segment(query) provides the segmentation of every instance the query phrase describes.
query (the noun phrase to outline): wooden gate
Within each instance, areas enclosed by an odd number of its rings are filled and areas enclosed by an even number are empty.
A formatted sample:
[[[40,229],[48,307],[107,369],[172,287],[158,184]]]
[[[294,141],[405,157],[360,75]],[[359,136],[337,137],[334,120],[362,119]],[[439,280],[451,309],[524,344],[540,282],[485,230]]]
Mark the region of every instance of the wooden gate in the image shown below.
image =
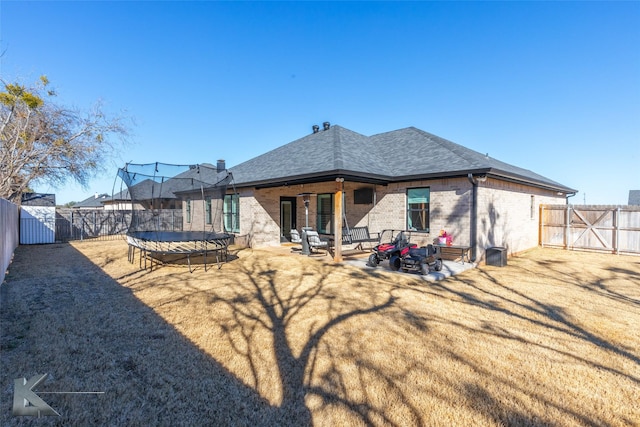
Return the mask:
[[[603,251],[619,254],[624,253],[640,254],[640,206],[579,205],[540,205],[540,245],[562,247],[568,249],[577,249]]]

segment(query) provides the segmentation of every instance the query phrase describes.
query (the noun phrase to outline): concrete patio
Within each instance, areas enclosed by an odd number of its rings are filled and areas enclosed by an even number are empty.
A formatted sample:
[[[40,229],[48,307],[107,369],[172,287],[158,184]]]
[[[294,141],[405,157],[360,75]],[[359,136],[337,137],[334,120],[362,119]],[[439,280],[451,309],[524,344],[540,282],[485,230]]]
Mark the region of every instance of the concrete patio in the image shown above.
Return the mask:
[[[476,267],[477,264],[473,263],[448,260],[443,260],[443,268],[440,272],[432,271],[427,275],[423,276],[415,272],[408,272],[398,271],[397,274],[411,274],[422,278],[427,281],[432,282],[438,281]],[[350,265],[369,270],[373,270],[374,268],[367,265],[367,257],[360,258],[350,257],[349,258],[345,258],[344,263]],[[388,261],[385,260],[379,264],[376,268],[391,272],[389,268]]]
[[[457,260],[443,260],[443,268],[440,272],[432,271],[427,275],[423,276],[415,272],[408,272],[398,271],[397,274],[412,274],[425,280],[431,282],[442,280],[446,278],[463,272],[476,267],[477,263],[464,262]],[[387,260],[382,261],[377,267],[371,267],[367,264],[368,258],[371,252],[355,252],[348,250],[343,253],[343,259],[342,264],[350,265],[367,270],[382,269],[391,273]],[[283,244],[282,246],[270,248],[270,250],[302,256],[299,245],[291,244]],[[315,251],[310,256],[314,258],[330,259],[331,255],[324,251]]]

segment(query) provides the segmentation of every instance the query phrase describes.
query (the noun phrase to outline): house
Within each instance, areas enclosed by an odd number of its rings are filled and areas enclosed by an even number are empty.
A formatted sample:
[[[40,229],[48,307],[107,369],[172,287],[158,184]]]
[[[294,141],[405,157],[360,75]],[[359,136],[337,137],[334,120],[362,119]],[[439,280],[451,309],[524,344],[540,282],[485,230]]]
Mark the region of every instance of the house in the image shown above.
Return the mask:
[[[308,225],[321,233],[338,235],[342,226],[367,226],[372,233],[388,229],[413,229],[412,241],[419,244],[432,243],[442,229],[453,235],[454,244],[472,246],[472,259],[480,261],[488,247],[506,247],[510,254],[537,246],[539,238],[539,205],[566,203],[566,197],[576,194],[575,190],[531,171],[511,165],[413,127],[368,136],[324,122],[322,130],[316,125],[310,134],[231,168],[237,196],[228,195],[224,205],[225,228],[236,235],[236,241],[252,247],[279,245],[288,238],[290,230]]]
[[[128,164],[119,170],[118,175],[121,178],[123,189],[104,202],[106,209],[130,210],[132,215],[129,231],[172,230],[178,228],[183,231],[220,231],[222,227],[222,209],[228,183],[232,180],[221,159],[216,166],[207,163],[187,165],[179,165],[159,163],[137,164]]]
[[[77,203],[72,206],[73,209],[104,209],[104,202],[110,200],[111,196],[105,193],[100,194],[95,192],[95,195],[88,198]]]
[[[181,209],[181,200],[172,192],[176,189],[172,185],[158,186],[152,179],[148,178],[134,184],[130,187],[123,189],[102,201],[104,205],[105,209],[121,209]]]
[[[629,192],[628,205],[640,206],[640,190],[630,190]]]
[[[182,209],[183,199],[175,194],[189,188],[193,185],[193,181],[199,173],[210,175],[207,171],[216,167],[208,164],[197,165],[197,170],[190,170],[188,166],[182,166],[157,163],[147,164],[128,164],[117,172],[122,181],[118,192],[103,201],[106,209],[162,210],[169,209]]]

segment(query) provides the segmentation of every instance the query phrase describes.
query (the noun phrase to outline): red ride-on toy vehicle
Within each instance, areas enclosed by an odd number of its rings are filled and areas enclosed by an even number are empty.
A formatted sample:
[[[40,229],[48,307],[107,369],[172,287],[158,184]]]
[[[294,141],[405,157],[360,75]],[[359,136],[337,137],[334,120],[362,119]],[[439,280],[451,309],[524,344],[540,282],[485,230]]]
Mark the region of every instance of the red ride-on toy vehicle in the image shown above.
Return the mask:
[[[397,271],[401,270],[406,272],[411,271],[416,271],[423,275],[427,275],[432,269],[436,271],[441,271],[443,265],[441,256],[440,247],[429,244],[426,247],[414,248],[409,249],[407,253],[403,255],[395,255],[390,258],[389,262],[390,270]]]
[[[371,267],[375,267],[384,260],[390,259],[395,256],[400,256],[408,254],[410,248],[417,248],[416,244],[410,244],[409,239],[405,232],[401,231],[390,243],[383,243],[378,245],[373,248],[373,252],[369,257],[367,265]]]

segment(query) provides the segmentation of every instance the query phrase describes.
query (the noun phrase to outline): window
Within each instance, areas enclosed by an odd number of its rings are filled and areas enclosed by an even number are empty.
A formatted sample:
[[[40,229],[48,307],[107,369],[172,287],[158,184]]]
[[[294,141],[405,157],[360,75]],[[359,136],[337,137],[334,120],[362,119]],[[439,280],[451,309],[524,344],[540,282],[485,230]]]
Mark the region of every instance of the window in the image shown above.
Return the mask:
[[[205,218],[206,224],[212,224],[212,213],[211,206],[212,208],[211,198],[207,198],[205,201]]]
[[[186,221],[187,223],[191,223],[191,199],[187,199],[186,202]]]
[[[530,197],[530,219],[535,219],[535,215],[536,211],[535,206],[535,197],[536,196],[532,195]]]
[[[430,187],[424,188],[413,188],[407,190],[407,229],[410,230],[429,232],[429,215],[430,193]]]
[[[354,190],[354,204],[373,204],[373,188],[369,187],[366,187]]]
[[[317,228],[319,233],[324,234],[333,234],[333,225],[332,221],[333,213],[333,194],[319,194],[317,197]]]
[[[231,195],[225,195],[223,208],[224,228],[226,232],[234,232],[236,233],[240,231],[239,222],[240,224],[239,207],[239,194],[233,194]]]

